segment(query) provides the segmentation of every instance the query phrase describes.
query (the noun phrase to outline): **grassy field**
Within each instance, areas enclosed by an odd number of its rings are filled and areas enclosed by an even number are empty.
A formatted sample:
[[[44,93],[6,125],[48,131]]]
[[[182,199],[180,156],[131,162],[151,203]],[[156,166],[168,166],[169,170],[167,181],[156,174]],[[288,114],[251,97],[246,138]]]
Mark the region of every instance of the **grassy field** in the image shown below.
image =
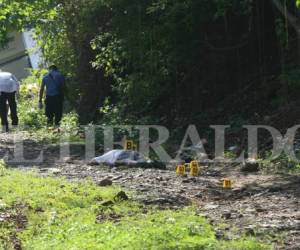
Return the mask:
[[[131,201],[132,195],[127,193],[129,199],[122,193],[120,187],[99,187],[89,181],[81,182],[70,182],[64,179],[38,176],[38,174],[6,169],[1,163],[0,174],[0,249],[7,249],[84,249],[251,249],[255,250],[262,249],[269,249],[269,247],[260,244],[254,239],[243,239],[233,242],[217,241],[213,229],[204,218],[197,216],[193,208],[186,208],[179,211],[162,210],[154,207],[147,206]]]

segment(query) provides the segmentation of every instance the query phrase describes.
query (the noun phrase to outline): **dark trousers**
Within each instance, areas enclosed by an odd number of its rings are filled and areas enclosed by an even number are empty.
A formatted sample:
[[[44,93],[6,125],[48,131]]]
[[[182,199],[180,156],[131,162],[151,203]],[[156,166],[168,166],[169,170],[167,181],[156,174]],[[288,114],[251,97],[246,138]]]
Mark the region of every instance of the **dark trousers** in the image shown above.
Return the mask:
[[[55,125],[59,125],[62,118],[63,108],[63,96],[59,95],[55,95],[57,96],[46,96],[45,103],[45,113],[48,119],[47,121],[48,125],[52,126],[54,121]]]
[[[6,126],[5,127],[8,132],[8,120],[7,116],[8,112],[7,103],[7,101],[10,109],[12,124],[13,126],[17,126],[18,124],[17,107],[15,95],[16,95],[16,92],[9,93],[5,92],[1,92],[0,95],[0,110],[1,122],[2,126]]]

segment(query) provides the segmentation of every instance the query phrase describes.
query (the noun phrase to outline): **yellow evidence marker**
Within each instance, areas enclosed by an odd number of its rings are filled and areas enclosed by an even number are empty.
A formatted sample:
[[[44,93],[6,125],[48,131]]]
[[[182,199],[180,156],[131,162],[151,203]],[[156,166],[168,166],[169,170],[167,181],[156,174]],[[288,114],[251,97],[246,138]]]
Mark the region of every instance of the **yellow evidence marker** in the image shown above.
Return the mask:
[[[199,169],[200,171],[199,166],[199,165],[198,161],[193,161],[191,162],[190,163],[190,176],[191,176],[195,177],[199,175]]]
[[[177,175],[179,175],[183,176],[185,173],[185,166],[183,165],[179,165],[176,167],[176,171]]]
[[[227,189],[231,189],[232,187],[232,181],[231,180],[226,178],[226,179],[223,180],[223,188]]]
[[[134,144],[132,140],[126,140],[125,143],[125,150],[131,151],[132,149],[133,151]]]

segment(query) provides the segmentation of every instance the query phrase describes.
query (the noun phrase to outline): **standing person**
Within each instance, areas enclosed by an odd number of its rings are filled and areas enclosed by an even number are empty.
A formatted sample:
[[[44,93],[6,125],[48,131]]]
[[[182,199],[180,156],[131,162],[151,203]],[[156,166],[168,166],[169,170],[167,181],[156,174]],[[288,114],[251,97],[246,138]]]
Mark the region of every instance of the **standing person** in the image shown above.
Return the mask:
[[[48,120],[47,119],[48,126],[52,126],[54,121],[55,126],[59,126],[62,118],[63,106],[64,95],[63,91],[65,83],[65,79],[63,75],[59,72],[58,68],[54,65],[49,67],[49,71],[43,78],[39,98],[39,106],[42,107],[42,101],[44,93],[46,87],[45,110],[45,114]]]
[[[7,115],[8,115],[8,111],[7,102],[10,109],[11,118],[13,127],[14,126],[18,126],[17,106],[16,99],[16,94],[19,90],[19,82],[16,77],[12,74],[8,72],[2,72],[0,69],[0,115],[1,119],[2,131],[8,132],[9,131],[9,127]]]

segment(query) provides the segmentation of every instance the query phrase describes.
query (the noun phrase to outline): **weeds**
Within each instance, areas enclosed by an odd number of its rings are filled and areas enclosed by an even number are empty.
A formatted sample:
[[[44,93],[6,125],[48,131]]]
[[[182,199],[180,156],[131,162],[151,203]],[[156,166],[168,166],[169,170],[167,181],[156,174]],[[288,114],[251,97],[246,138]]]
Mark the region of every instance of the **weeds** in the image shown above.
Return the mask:
[[[0,247],[12,246],[8,235],[15,234],[24,249],[152,249],[251,249],[255,250],[267,248],[253,239],[243,239],[231,242],[218,241],[210,224],[203,218],[195,214],[193,207],[175,211],[166,210],[162,211],[152,207],[148,207],[130,200],[126,201],[113,199],[120,190],[120,187],[109,187],[101,188],[90,182],[73,183],[62,179],[47,177],[40,177],[36,174],[13,170],[9,170],[5,176],[0,177],[0,196],[9,208],[13,208],[17,206],[22,208],[23,217],[27,220],[26,227],[21,230],[16,230],[12,224],[6,223],[1,223],[0,232]],[[109,205],[103,205],[105,201],[111,201]],[[106,218],[101,220],[98,218]]]
[[[43,69],[39,71],[33,71],[29,77],[22,81],[20,89],[20,92],[18,104],[18,112],[20,123],[20,130],[32,138],[42,141],[45,141],[53,143],[58,142],[62,138],[66,138],[72,142],[80,140],[78,136],[79,132],[78,116],[75,112],[71,112],[65,113],[61,122],[61,133],[57,133],[56,129],[47,127],[47,120],[44,114],[44,110],[38,108],[39,92],[39,87],[42,80],[42,77],[45,72]]]

